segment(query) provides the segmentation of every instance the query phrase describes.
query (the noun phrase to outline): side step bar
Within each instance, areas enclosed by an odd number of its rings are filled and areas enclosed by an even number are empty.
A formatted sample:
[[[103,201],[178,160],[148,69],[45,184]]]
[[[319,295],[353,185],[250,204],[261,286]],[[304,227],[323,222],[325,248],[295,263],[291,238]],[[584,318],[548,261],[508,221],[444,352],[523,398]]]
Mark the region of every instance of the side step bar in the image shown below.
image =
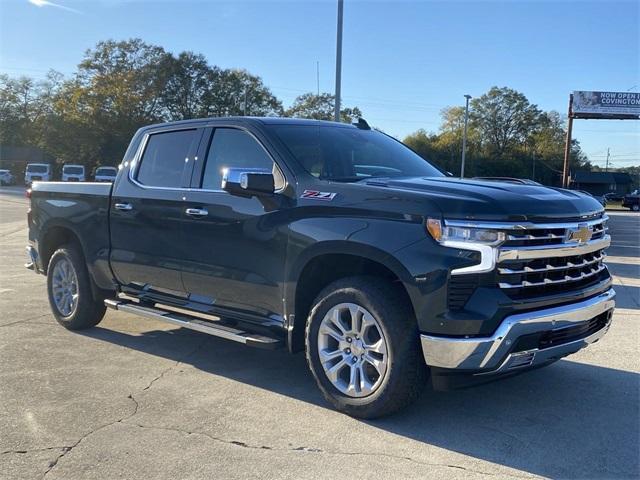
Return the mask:
[[[266,349],[275,349],[283,346],[283,341],[278,339],[258,334],[246,332],[226,325],[193,317],[187,315],[139,305],[131,302],[113,299],[106,299],[104,302],[108,308],[151,318],[167,322],[181,327],[186,328],[251,346]]]

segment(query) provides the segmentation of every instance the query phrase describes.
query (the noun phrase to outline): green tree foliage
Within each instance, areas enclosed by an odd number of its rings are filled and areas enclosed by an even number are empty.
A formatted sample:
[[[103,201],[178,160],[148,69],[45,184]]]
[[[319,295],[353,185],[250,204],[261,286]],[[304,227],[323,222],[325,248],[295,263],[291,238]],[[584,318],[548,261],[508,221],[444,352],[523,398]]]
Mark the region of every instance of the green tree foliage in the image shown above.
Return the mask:
[[[470,105],[466,162],[466,176],[505,176],[521,178],[532,178],[544,184],[560,185],[563,162],[566,133],[564,122],[557,112],[543,112],[535,105],[531,104],[523,94],[508,88],[493,87],[485,94],[473,100]],[[409,146],[444,170],[458,175],[460,170],[464,124],[464,107],[448,107],[441,112],[441,127],[436,135],[420,130],[408,136],[405,141]],[[570,169],[591,169],[588,160],[581,150],[578,142],[573,140]]]
[[[14,79],[0,75],[0,144],[16,146],[38,146],[62,163],[82,163],[91,169],[98,164],[116,165],[121,159],[133,133],[142,126],[157,122],[223,115],[282,115],[283,109],[281,103],[262,82],[261,78],[244,70],[224,69],[209,65],[203,56],[190,52],[183,52],[175,56],[158,46],[148,44],[139,39],[123,41],[102,41],[86,53],[73,77],[65,79],[53,73],[42,83],[26,78]]]
[[[335,96],[328,93],[316,94],[310,93],[306,93],[297,97],[290,108],[285,113],[286,116],[300,118],[323,120],[334,120]],[[340,120],[349,124],[352,120],[362,116],[362,113],[358,107],[345,107],[340,110]]]

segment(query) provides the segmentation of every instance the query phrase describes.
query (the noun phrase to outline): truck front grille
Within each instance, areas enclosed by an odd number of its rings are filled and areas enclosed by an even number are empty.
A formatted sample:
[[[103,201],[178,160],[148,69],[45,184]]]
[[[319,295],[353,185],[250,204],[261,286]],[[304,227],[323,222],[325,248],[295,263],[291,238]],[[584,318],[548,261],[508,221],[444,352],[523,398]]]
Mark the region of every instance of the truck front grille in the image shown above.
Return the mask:
[[[516,225],[506,231],[506,242],[499,248],[496,274],[498,287],[505,290],[508,295],[513,297],[534,296],[575,290],[601,281],[608,273],[603,262],[606,255],[604,251],[610,242],[606,225],[608,217],[604,215],[600,218],[584,222],[524,226]]]

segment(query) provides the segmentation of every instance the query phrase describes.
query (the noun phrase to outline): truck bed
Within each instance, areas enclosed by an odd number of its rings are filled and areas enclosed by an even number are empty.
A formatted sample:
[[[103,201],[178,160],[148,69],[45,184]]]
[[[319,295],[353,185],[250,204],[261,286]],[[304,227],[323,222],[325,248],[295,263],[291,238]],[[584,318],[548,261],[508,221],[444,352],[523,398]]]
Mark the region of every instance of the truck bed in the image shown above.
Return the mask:
[[[28,221],[31,227],[29,240],[39,246],[40,255],[51,255],[46,249],[46,239],[42,232],[51,235],[55,234],[55,227],[64,227],[73,231],[82,247],[89,270],[99,286],[108,288],[112,283],[108,260],[110,239],[108,215],[109,211],[112,183],[84,182],[34,182],[31,189],[32,208],[28,216]]]

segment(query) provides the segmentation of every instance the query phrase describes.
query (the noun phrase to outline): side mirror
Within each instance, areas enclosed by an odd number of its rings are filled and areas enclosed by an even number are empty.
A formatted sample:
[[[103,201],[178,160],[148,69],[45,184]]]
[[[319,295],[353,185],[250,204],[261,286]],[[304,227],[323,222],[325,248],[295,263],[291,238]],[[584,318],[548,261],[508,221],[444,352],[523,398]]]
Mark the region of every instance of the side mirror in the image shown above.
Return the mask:
[[[272,171],[267,169],[251,168],[226,168],[223,173],[221,188],[231,194],[246,197],[269,194],[273,194],[275,190],[275,183]]]

